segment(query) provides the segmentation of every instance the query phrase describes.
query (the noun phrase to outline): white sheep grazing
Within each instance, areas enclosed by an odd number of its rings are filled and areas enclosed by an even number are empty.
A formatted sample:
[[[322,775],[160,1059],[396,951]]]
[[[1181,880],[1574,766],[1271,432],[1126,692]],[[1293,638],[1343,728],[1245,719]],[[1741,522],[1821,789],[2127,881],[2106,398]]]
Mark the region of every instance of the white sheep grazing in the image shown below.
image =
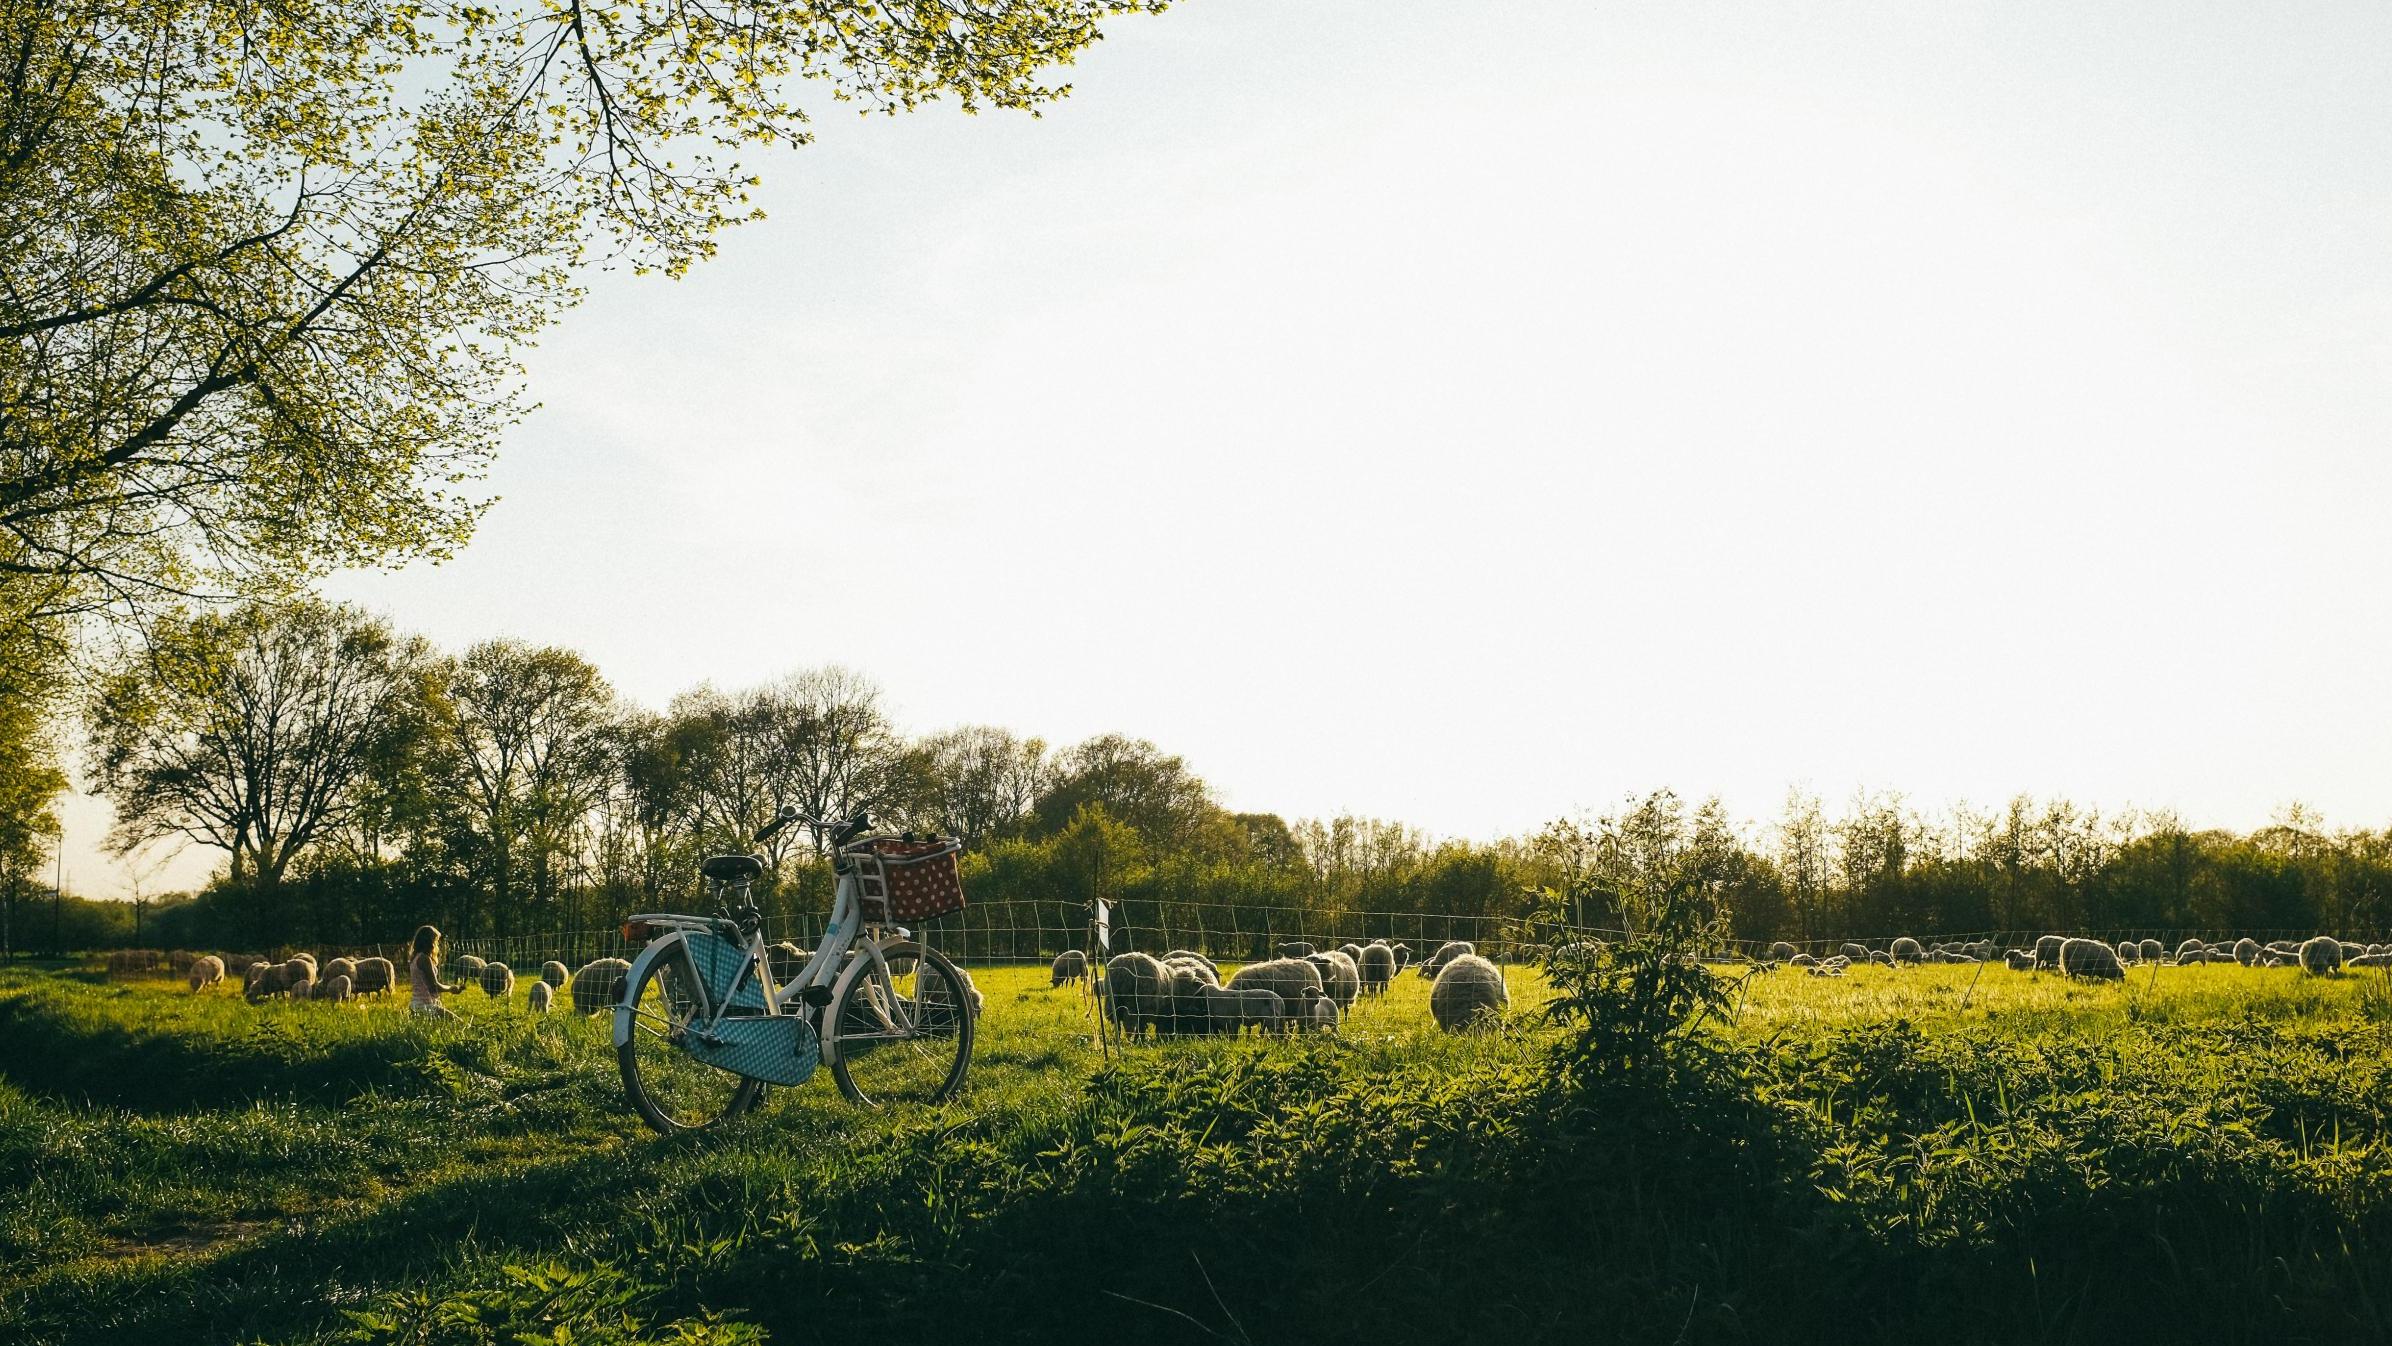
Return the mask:
[[[2123,978],[2124,972],[2114,948],[2099,940],[2078,938],[2064,940],[2059,957],[2060,969],[2064,975],[2081,978],[2114,980]]]
[[[1290,1027],[1302,1026],[1295,1022],[1306,1013],[1307,993],[1320,994],[1323,990],[1320,966],[1303,959],[1276,959],[1247,965],[1237,970],[1228,981],[1227,987],[1234,990],[1267,989],[1280,996]]]
[[[343,956],[331,959],[323,965],[319,974],[319,981],[336,975],[349,977],[354,985],[357,969],[357,959]]]
[[[510,967],[502,962],[489,962],[484,965],[478,978],[481,988],[493,998],[504,998],[510,995],[514,989],[515,977]]]
[[[1845,942],[1839,946],[1838,954],[1852,963],[1864,963],[1870,961],[1869,952],[1865,945],[1855,942]]]
[[[1209,1032],[1234,1035],[1249,1026],[1265,1032],[1280,1029],[1284,1015],[1284,1004],[1275,992],[1263,988],[1240,989],[1207,985],[1200,993],[1206,1010]]]
[[[1433,1018],[1447,1032],[1459,1032],[1471,1026],[1483,1016],[1499,1015],[1508,1004],[1508,990],[1501,970],[1493,963],[1472,953],[1452,958],[1438,975],[1431,989],[1430,1005]]]
[[[1394,950],[1384,942],[1378,942],[1363,947],[1361,955],[1357,960],[1357,973],[1362,992],[1366,994],[1379,994],[1385,991],[1396,975],[1397,967]]]
[[[1077,948],[1057,954],[1051,966],[1051,987],[1059,987],[1069,983],[1085,982],[1088,974],[1088,961],[1085,953]]]
[[[2037,965],[2033,954],[2021,949],[2012,949],[2007,951],[2004,957],[2005,964],[2011,971],[2033,971]]]
[[[1795,945],[1786,941],[1777,941],[1770,946],[1769,955],[1774,961],[1785,962],[1792,960],[1798,952]]]
[[[1915,938],[1904,936],[1894,940],[1890,947],[1889,956],[1892,962],[1914,964],[1923,961],[1925,956],[1921,944]],[[1939,948],[1938,952],[1945,952]]]
[[[1143,952],[1127,952],[1107,960],[1100,992],[1108,1015],[1124,1029],[1134,1034],[1151,1024],[1160,1024],[1169,1009],[1166,999],[1166,971],[1158,960]]]
[[[619,958],[601,958],[591,962],[575,973],[569,984],[572,1004],[576,1013],[585,1015],[612,1008],[621,1001],[630,970],[630,962]]]
[[[2157,938],[2145,938],[2137,945],[2138,960],[2147,963],[2156,963],[2161,961],[2166,953],[2164,947]]]
[[[287,962],[302,964],[306,969],[307,978],[311,982],[319,978],[319,963],[313,954],[305,952],[299,952],[291,955]]]
[[[570,979],[570,970],[559,960],[549,960],[542,963],[540,970],[540,980],[553,989],[562,988]]]
[[[2320,935],[2312,938],[2299,946],[2297,957],[2300,965],[2305,972],[2313,976],[2334,975],[2340,971],[2343,961],[2343,950],[2339,942],[2330,937]]]
[[[2038,938],[2034,947],[2035,970],[2039,971],[2053,969],[2059,967],[2059,956],[2066,938],[2056,935],[2046,935]]]
[[[357,960],[353,980],[354,991],[359,995],[391,993],[396,987],[395,967],[390,959],[377,956]]]
[[[1803,968],[1815,968],[1820,964],[1817,957],[1806,952],[1798,952],[1786,961],[1792,966]]]
[[[225,976],[225,969],[221,959],[213,955],[205,955],[194,960],[189,971],[189,982],[191,991],[196,993],[223,980]]]
[[[1475,955],[1475,947],[1470,941],[1446,941],[1427,959],[1420,964],[1420,976],[1433,981],[1451,961],[1459,957]]]
[[[1340,1023],[1340,1012],[1335,1001],[1320,989],[1307,987],[1299,1000],[1286,1004],[1283,1022],[1290,1032],[1335,1031]]]
[[[478,956],[469,954],[459,956],[457,962],[458,970],[465,981],[478,983],[482,971],[486,965],[486,961]]]
[[[554,986],[545,980],[532,983],[527,994],[527,1008],[531,1013],[546,1014],[552,1009],[556,993]]]
[[[1200,956],[1182,951],[1175,951],[1161,960],[1167,970],[1185,970],[1203,983],[1217,986],[1222,983],[1215,964]]]
[[[1361,984],[1357,964],[1340,950],[1331,950],[1313,955],[1308,961],[1320,968],[1323,989],[1337,1004],[1341,1012],[1351,1007],[1360,992]]]
[[[352,998],[352,978],[346,973],[337,972],[329,974],[314,984],[311,995],[311,999],[345,1002]]]

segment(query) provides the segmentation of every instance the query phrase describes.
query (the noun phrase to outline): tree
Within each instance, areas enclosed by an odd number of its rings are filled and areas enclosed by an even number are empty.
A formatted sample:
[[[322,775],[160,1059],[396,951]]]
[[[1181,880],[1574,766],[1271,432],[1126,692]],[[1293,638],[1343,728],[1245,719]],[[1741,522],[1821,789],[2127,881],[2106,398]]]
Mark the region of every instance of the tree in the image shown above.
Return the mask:
[[[164,623],[148,649],[100,681],[86,712],[94,734],[97,786],[118,808],[115,844],[125,853],[162,841],[190,841],[226,851],[231,886],[251,897],[256,920],[273,919],[277,886],[295,859],[327,829],[341,824],[361,802],[360,783],[413,722],[410,706],[423,649],[355,609],[311,600],[289,605],[249,605]]]
[[[499,932],[506,935],[520,920],[553,910],[569,854],[611,782],[615,697],[611,687],[588,660],[569,650],[498,639],[477,644],[443,668],[434,717],[434,781],[450,806],[465,820],[479,863],[476,867]]]
[[[1110,818],[1137,831],[1149,846],[1168,848],[1188,837],[1214,805],[1209,789],[1177,756],[1165,754],[1150,741],[1110,733],[1086,741],[1065,752],[1052,783],[1035,808],[1041,825],[1050,832],[1066,826],[1085,806],[1099,805]]]
[[[18,912],[62,831],[53,804],[68,782],[57,764],[41,710],[49,698],[23,681],[42,677],[41,664],[31,661],[0,666],[0,904],[0,950],[13,957],[21,929]]]
[[[708,6],[669,0],[427,0],[244,0],[4,0],[7,80],[0,92],[0,576],[15,608],[46,613],[152,604],[245,582],[284,588],[330,566],[445,552],[465,539],[482,505],[469,492],[522,403],[517,352],[577,296],[576,276],[603,260],[675,273],[710,253],[721,228],[752,217],[742,147],[810,139],[802,91],[888,113],[947,98],[965,108],[1033,109],[1069,91],[1044,79],[1097,39],[1100,18],[1147,7],[1145,0],[735,0]]]
[[[880,689],[868,678],[845,668],[831,666],[796,673],[759,694],[769,733],[767,754],[779,804],[791,805],[809,817],[828,819],[848,816],[859,810],[901,813],[910,796],[919,795],[925,766],[896,732],[881,703]]]
[[[931,822],[942,832],[975,847],[1022,824],[1028,817],[1053,774],[1043,740],[1021,739],[1003,728],[968,725],[923,740]]]

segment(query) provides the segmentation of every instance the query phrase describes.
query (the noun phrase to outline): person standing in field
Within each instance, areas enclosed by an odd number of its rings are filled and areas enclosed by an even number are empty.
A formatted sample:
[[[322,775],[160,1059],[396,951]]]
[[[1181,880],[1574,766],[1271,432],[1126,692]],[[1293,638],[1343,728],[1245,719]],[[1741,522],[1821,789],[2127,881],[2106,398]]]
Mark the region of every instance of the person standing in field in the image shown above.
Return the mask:
[[[410,962],[410,1012],[429,1017],[455,1019],[460,1017],[441,1003],[439,997],[444,992],[455,992],[463,989],[458,985],[445,985],[438,978],[438,963],[442,936],[436,927],[427,924],[418,928],[413,940],[413,952]]]

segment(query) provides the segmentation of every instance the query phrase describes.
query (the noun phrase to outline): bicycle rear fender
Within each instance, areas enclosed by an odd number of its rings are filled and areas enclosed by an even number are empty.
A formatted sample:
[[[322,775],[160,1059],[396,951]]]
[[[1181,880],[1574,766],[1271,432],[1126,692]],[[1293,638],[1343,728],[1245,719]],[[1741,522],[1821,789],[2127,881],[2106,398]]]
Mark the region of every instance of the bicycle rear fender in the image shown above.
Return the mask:
[[[691,945],[692,963],[701,967],[708,999],[704,1015],[711,1020],[723,1009],[719,996],[726,990],[730,991],[732,1008],[767,1013],[762,987],[753,975],[754,965],[746,961],[745,951],[714,935],[691,930],[674,930],[649,943],[638,956],[624,982],[626,997],[637,987],[652,964],[686,944]],[[613,1043],[619,1049],[628,1044],[634,1026],[634,1009],[626,1002],[615,1006]],[[704,974],[703,969],[722,964],[726,972],[736,967],[737,976],[726,987],[722,978]]]

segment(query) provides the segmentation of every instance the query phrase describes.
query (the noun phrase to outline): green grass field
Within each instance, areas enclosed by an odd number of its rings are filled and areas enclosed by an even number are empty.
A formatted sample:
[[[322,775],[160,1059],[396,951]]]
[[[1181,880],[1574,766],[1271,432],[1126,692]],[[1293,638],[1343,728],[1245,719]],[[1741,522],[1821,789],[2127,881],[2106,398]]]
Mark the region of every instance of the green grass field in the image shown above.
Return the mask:
[[[1359,1007],[1334,1041],[1193,1040],[1106,1052],[1082,994],[1047,989],[1043,969],[977,969],[987,1005],[968,1095],[937,1113],[879,1114],[847,1105],[824,1074],[717,1136],[663,1141],[624,1108],[604,1024],[460,995],[461,1025],[411,1019],[397,1002],[247,1006],[234,994],[69,970],[0,972],[0,1340],[479,1342],[803,1341],[830,1331],[1038,1341],[1099,1329],[1145,1342],[1444,1340],[1468,1330],[1519,1340],[2088,1340],[2192,1331],[2203,1341],[2377,1340],[2392,1320],[2392,980],[2220,967],[2136,969],[2122,986],[1976,968],[1931,967],[1814,978],[1779,971],[1738,986],[1733,1021],[1635,1079],[1563,1080],[1535,971],[1513,968],[1514,1014],[1496,1031],[1437,1033],[1418,977]]]

